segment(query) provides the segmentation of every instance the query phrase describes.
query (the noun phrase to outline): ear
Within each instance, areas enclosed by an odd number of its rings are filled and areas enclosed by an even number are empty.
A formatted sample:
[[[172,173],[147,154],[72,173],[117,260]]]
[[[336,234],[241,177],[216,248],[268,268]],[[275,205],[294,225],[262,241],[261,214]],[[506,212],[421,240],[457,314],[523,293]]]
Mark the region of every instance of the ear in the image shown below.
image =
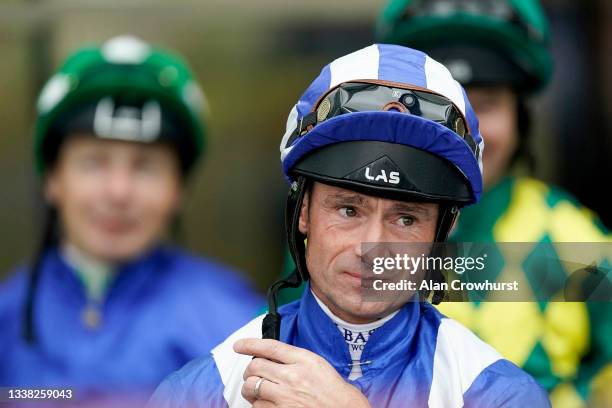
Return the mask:
[[[308,235],[309,215],[309,201],[310,191],[305,192],[300,211],[298,227],[300,232],[304,235]]]
[[[59,183],[58,178],[56,174],[56,170],[51,170],[49,174],[45,177],[43,189],[45,201],[50,204],[56,204],[59,196]]]

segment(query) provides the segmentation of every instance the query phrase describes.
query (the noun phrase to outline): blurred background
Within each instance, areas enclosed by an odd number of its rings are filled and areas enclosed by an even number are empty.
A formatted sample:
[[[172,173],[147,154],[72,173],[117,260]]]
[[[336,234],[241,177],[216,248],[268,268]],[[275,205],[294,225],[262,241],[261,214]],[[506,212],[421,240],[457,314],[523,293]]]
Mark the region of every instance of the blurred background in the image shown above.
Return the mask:
[[[297,1],[265,0],[0,0],[0,280],[7,278],[14,266],[32,257],[42,221],[40,183],[33,166],[32,139],[34,104],[39,90],[50,74],[71,51],[87,42],[100,43],[117,34],[133,34],[153,43],[177,50],[187,58],[205,90],[211,109],[209,147],[206,158],[193,175],[184,204],[182,243],[191,250],[214,257],[244,270],[262,291],[280,272],[284,251],[283,214],[287,186],[281,175],[278,147],[289,109],[323,65],[345,53],[373,43],[373,23],[385,0],[319,0]],[[612,206],[609,199],[612,182],[612,2],[608,0],[551,0],[543,2],[552,26],[555,67],[552,86],[533,101],[537,112],[532,140],[537,166],[535,176],[569,190],[585,205],[598,213],[607,227],[612,227]]]

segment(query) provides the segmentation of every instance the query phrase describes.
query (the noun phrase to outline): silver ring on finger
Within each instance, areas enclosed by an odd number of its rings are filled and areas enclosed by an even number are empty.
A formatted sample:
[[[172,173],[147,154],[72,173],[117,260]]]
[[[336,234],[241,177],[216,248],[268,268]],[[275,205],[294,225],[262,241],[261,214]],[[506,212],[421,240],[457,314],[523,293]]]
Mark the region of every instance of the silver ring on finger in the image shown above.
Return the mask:
[[[256,381],[254,388],[254,396],[256,399],[260,399],[261,397],[260,392],[261,394],[261,386],[265,378],[261,377]]]

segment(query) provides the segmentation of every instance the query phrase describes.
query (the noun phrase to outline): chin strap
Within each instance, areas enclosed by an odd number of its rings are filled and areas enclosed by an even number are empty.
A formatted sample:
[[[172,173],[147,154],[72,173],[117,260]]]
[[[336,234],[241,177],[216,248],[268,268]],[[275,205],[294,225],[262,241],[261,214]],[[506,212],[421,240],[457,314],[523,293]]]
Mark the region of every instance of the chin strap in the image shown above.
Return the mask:
[[[57,212],[54,207],[50,206],[46,210],[43,232],[36,254],[30,269],[30,275],[27,289],[27,293],[24,306],[23,323],[23,336],[26,342],[32,344],[36,342],[36,337],[34,317],[34,310],[36,293],[38,286],[43,259],[48,248],[52,246],[57,240]]]
[[[267,297],[269,310],[264,319],[262,325],[262,338],[280,340],[280,329],[281,317],[278,312],[277,295],[279,290],[286,288],[296,288],[300,286],[302,282],[302,280],[299,276],[297,269],[294,269],[290,276],[285,279],[279,280],[272,284],[268,290]]]
[[[459,207],[454,204],[440,204],[440,216],[438,220],[434,242],[434,247],[432,256],[440,256],[440,252],[444,248],[438,244],[446,242],[451,229],[459,212]],[[428,279],[434,283],[441,283],[445,282],[445,278],[441,271],[428,270],[426,275]],[[444,290],[435,290],[432,295],[431,302],[432,304],[436,305],[440,303],[445,299],[446,293]],[[422,293],[423,298],[427,298],[431,292],[427,291]],[[443,287],[443,285],[439,285],[439,287]]]
[[[278,340],[280,336],[280,329],[281,317],[278,313],[277,294],[281,289],[288,288],[296,288],[308,279],[308,272],[306,266],[304,237],[299,230],[299,217],[308,182],[305,177],[301,176],[293,182],[288,196],[285,215],[285,220],[287,240],[290,252],[293,258],[296,268],[286,279],[282,279],[277,281],[271,285],[267,293],[268,305],[268,312],[262,324],[262,334],[263,338],[274,339]]]
[[[306,237],[299,231],[299,221],[301,209],[306,192],[309,188],[311,182],[301,175],[297,180],[293,182],[288,196],[285,215],[286,236],[290,252],[296,266],[297,273],[301,280],[305,281],[309,279],[309,274],[306,265],[306,254],[305,241]]]

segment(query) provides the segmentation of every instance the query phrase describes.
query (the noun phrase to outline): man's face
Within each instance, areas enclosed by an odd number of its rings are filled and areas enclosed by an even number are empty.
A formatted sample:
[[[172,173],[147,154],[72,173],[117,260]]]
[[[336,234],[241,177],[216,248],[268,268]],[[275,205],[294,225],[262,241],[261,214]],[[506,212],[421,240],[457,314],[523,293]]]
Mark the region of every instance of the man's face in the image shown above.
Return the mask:
[[[179,204],[181,187],[178,158],[170,147],[162,145],[103,140],[95,137],[70,137],[64,142],[55,166],[48,176],[45,186],[46,199],[58,208],[65,240],[91,256],[107,262],[127,261],[141,254],[160,238]]]
[[[330,309],[338,317],[352,323],[364,323],[373,321],[394,311],[408,301],[408,295],[394,302],[365,302],[362,298],[361,279],[363,267],[362,262],[367,262],[362,251],[362,243],[383,242],[411,242],[422,243],[433,242],[438,214],[438,204],[397,201],[369,196],[352,191],[315,182],[311,190],[305,197],[301,210],[299,224],[300,231],[307,236],[306,260],[311,279],[311,289]]]
[[[479,120],[480,130],[485,142],[483,165],[484,182],[485,188],[490,188],[502,178],[507,171],[518,143],[517,114],[517,97],[509,87],[499,86],[497,87],[469,87],[467,91],[468,97]]]

